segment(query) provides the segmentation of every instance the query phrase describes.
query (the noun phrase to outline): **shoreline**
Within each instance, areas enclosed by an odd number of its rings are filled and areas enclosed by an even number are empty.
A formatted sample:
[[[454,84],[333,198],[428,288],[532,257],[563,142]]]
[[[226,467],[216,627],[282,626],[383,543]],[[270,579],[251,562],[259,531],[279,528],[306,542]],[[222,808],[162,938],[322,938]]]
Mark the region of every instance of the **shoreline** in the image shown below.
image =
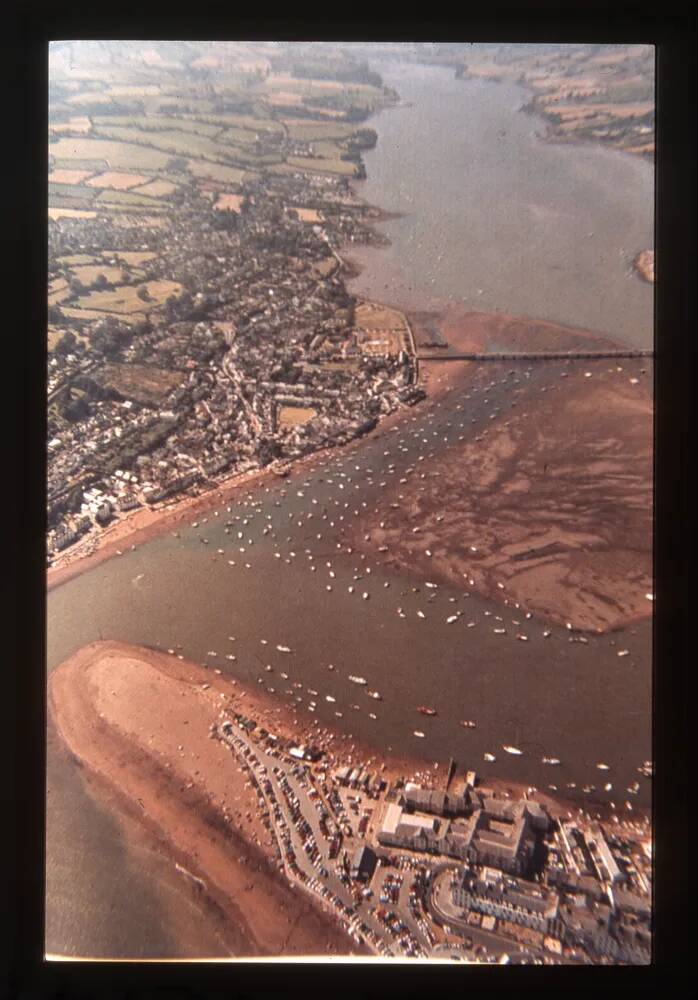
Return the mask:
[[[60,665],[49,680],[49,709],[59,739],[101,799],[108,795],[110,810],[139,829],[138,839],[148,841],[171,863],[173,880],[213,922],[214,929],[234,955],[313,955],[362,953],[317,902],[291,884],[277,868],[259,812],[256,793],[220,741],[210,739],[209,724],[217,718],[222,703],[274,723],[276,732],[292,734],[287,720],[278,725],[271,699],[198,665],[147,648],[107,641],[84,646]]]

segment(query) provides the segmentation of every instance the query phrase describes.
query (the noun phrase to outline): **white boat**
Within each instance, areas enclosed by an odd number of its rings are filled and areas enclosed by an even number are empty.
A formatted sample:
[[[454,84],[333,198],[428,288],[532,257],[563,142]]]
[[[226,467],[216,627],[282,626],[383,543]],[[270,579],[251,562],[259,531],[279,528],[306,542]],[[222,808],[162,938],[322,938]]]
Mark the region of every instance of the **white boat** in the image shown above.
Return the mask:
[[[617,656],[620,657],[624,657],[628,655],[629,655],[629,650],[625,649],[627,650],[622,650],[618,651]]]
[[[417,616],[423,619],[426,617],[422,611],[420,610],[417,611]]]
[[[414,731],[414,735],[419,738],[425,738],[425,734],[423,732],[419,731]]]
[[[610,770],[610,766],[605,763],[601,762],[596,764],[597,769],[604,771]]]
[[[459,724],[465,728],[473,729],[476,728],[476,723],[472,720],[464,720]]]
[[[446,620],[446,623],[452,623],[458,620],[458,615],[453,615],[449,616]]]
[[[374,713],[369,713],[369,718],[370,718],[376,721],[377,717]]]
[[[276,648],[279,651],[285,653],[291,653],[291,649],[289,647],[281,645],[277,645]]]
[[[207,651],[206,655],[209,656],[213,657],[217,657],[218,655],[218,653],[214,651]]]
[[[506,629],[502,628],[494,628],[493,631],[496,634],[506,634]]]
[[[523,751],[513,746],[507,745],[503,745],[503,749],[509,754],[518,756],[523,754]]]
[[[368,681],[364,678],[356,675],[349,675],[348,678],[351,682],[360,685],[366,685]]]
[[[524,634],[517,634],[516,638],[519,640],[524,641],[528,641],[528,636]]]
[[[542,763],[555,766],[560,764],[560,760],[556,758],[552,757],[542,757]]]
[[[485,761],[492,762],[496,761],[496,759],[495,755],[491,754],[492,753],[485,752],[483,756]]]
[[[333,696],[329,695],[325,695],[325,700],[328,702],[334,703],[336,700]]]
[[[550,631],[544,631],[543,633],[543,637],[547,638],[550,637],[551,633]]]

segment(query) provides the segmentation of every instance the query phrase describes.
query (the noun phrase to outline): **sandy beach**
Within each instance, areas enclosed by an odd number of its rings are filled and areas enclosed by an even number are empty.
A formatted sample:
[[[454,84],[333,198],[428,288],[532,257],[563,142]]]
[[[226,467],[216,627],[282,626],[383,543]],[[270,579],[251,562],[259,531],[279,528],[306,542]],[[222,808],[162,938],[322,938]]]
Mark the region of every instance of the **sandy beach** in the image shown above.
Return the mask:
[[[250,692],[237,691],[234,684],[208,670],[167,655],[114,642],[102,642],[84,647],[52,673],[49,685],[50,711],[58,732],[74,758],[118,803],[117,815],[126,813],[158,841],[197,903],[216,924],[233,955],[317,955],[362,953],[359,949],[305,893],[291,887],[272,862],[271,837],[260,821],[256,793],[228,750],[210,736],[210,724],[218,719],[222,705],[243,712],[253,705]],[[255,717],[276,723],[276,713],[269,700],[254,698]]]

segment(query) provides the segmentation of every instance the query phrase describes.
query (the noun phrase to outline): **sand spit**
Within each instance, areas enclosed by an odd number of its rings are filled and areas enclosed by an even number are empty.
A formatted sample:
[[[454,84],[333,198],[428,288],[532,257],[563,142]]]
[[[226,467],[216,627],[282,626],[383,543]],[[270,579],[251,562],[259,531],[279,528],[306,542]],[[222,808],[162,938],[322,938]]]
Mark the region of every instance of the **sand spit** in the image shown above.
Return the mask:
[[[359,949],[305,894],[293,889],[272,862],[271,837],[261,823],[255,792],[227,749],[209,736],[209,728],[225,705],[240,711],[250,710],[252,698],[225,679],[195,665],[161,653],[116,642],[98,642],[82,648],[52,672],[49,682],[49,705],[57,729],[72,755],[122,802],[124,810],[137,815],[141,824],[160,841],[200,908],[217,923],[232,954],[253,956],[349,954]],[[274,716],[274,703],[259,697],[255,699],[255,718]]]

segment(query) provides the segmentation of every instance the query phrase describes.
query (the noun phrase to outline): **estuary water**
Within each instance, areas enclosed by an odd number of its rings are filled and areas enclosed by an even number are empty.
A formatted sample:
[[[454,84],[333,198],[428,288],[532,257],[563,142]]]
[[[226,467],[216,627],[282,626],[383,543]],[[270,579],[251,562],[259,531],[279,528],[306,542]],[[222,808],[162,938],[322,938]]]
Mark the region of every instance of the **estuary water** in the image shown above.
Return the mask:
[[[594,145],[541,142],[546,123],[539,117],[519,110],[531,97],[521,85],[458,78],[445,68],[391,63],[380,66],[385,82],[399,93],[405,104],[383,111],[370,122],[380,136],[376,147],[365,154],[367,178],[356,186],[367,202],[401,215],[379,227],[392,243],[387,249],[359,248],[349,253],[365,269],[350,287],[359,294],[418,310],[456,300],[482,312],[497,311],[600,331],[633,347],[650,348],[653,342],[653,287],[636,276],[631,262],[638,251],[654,247],[654,167],[639,157]]]

